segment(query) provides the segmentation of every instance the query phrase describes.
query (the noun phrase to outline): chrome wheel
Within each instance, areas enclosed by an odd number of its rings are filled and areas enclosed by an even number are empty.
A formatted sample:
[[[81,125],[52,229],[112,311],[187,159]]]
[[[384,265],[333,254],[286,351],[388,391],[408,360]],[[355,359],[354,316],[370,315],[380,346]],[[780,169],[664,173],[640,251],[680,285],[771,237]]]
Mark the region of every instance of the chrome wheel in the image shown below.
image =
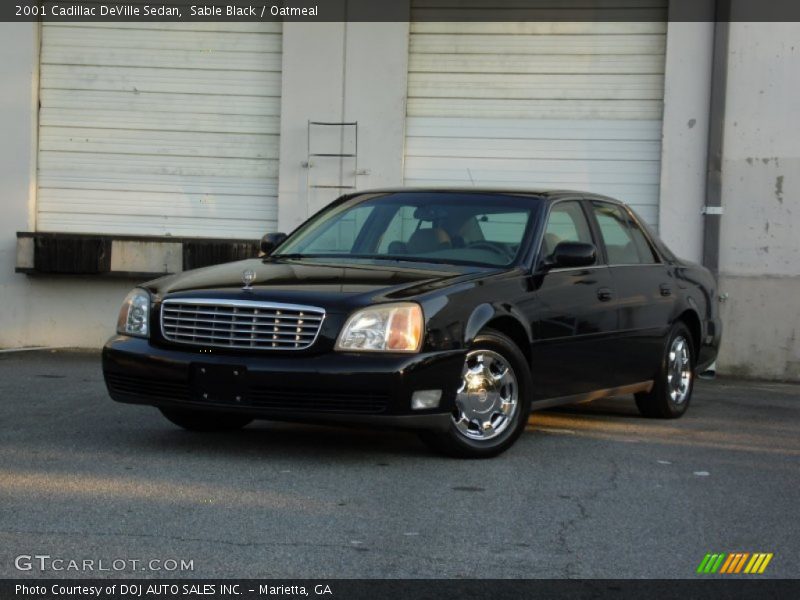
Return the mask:
[[[687,340],[681,336],[677,336],[673,341],[670,348],[668,356],[667,375],[667,390],[670,398],[673,403],[679,405],[686,401],[689,393],[692,376],[692,372],[689,346]]]
[[[472,440],[490,440],[502,434],[511,424],[518,410],[519,400],[519,388],[515,373],[509,362],[499,353],[489,350],[475,350],[468,353],[462,372],[462,382],[457,394],[453,421],[459,433]]]

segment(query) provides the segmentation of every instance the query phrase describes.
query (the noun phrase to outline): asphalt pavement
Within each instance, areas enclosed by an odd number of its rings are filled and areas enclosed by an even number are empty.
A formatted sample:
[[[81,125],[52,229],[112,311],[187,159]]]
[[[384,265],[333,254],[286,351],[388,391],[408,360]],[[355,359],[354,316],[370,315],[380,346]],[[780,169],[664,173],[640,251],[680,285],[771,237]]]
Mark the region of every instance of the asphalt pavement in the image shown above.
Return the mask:
[[[706,552],[767,552],[775,555],[762,577],[800,577],[800,385],[727,380],[699,381],[687,416],[671,422],[639,418],[631,397],[533,414],[520,441],[502,457],[481,461],[456,460],[433,455],[413,434],[258,422],[239,432],[220,434],[187,433],[172,426],[153,408],[116,404],[106,394],[97,353],[35,351],[0,355],[0,577],[142,577],[365,578],[430,577],[465,578],[691,578]],[[192,570],[166,571],[174,561],[191,561]],[[80,566],[93,560],[93,571]]]

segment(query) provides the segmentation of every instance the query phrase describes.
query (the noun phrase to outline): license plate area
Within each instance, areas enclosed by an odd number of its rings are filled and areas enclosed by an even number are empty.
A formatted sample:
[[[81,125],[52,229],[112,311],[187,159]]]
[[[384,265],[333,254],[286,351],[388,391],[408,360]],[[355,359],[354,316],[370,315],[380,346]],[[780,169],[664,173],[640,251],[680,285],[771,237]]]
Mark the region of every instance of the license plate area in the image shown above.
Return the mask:
[[[247,370],[243,366],[195,364],[192,367],[191,382],[193,400],[200,402],[207,402],[225,404],[240,404],[244,402],[247,389]]]

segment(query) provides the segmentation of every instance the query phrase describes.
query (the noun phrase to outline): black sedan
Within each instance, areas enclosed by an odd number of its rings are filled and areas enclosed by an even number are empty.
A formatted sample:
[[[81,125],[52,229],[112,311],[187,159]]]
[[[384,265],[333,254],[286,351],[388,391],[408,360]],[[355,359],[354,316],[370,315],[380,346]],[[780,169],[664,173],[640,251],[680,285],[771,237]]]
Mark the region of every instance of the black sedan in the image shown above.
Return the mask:
[[[117,333],[104,348],[103,369],[110,394],[116,401],[156,405],[171,422],[188,429],[205,431],[243,427],[254,419],[373,424],[417,429],[430,445],[451,455],[477,457],[494,456],[511,446],[523,430],[531,410],[614,395],[633,394],[640,412],[647,417],[678,418],[688,409],[695,374],[714,362],[721,336],[714,278],[706,268],[676,258],[625,204],[602,196],[579,192],[397,189],[356,193],[338,199],[287,236],[269,233],[262,242],[263,257],[195,270],[158,279],[132,290],[121,309]]]

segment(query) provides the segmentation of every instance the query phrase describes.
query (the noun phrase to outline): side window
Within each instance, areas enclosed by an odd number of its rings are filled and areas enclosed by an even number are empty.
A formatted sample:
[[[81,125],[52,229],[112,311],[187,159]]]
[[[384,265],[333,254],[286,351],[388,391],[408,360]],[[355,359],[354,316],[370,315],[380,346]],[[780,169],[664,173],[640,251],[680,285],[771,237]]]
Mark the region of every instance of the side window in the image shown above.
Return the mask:
[[[559,242],[566,241],[588,243],[593,243],[591,233],[586,219],[580,204],[577,200],[556,203],[551,209],[546,227],[542,244],[542,257],[550,256]]]
[[[593,210],[601,232],[606,249],[609,264],[648,264],[655,263],[656,259],[642,231],[625,210],[615,205],[599,202],[592,202]]]
[[[643,231],[636,221],[633,219],[627,211],[622,211],[625,213],[626,221],[630,231],[639,256],[640,262],[644,264],[651,264],[659,262]]]

